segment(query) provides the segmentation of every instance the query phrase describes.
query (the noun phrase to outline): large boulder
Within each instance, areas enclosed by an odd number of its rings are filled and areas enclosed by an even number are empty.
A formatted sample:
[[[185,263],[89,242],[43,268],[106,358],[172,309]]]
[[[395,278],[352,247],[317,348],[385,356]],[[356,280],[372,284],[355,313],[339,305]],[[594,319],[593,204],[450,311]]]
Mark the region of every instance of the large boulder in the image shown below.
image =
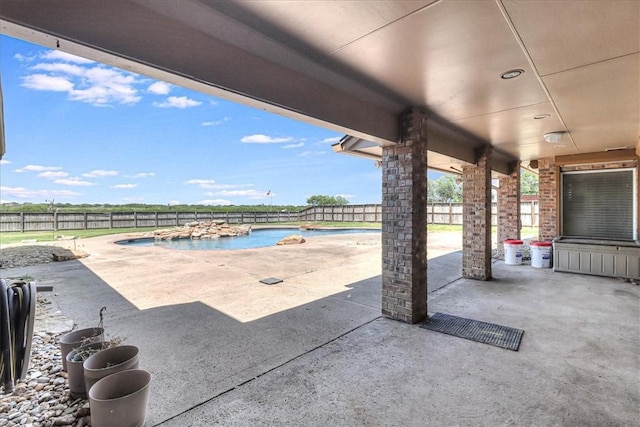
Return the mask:
[[[227,223],[216,221],[202,221],[198,222],[191,222],[186,224],[182,227],[176,227],[171,229],[159,230],[154,231],[153,235],[156,240],[191,239],[212,239],[222,237],[230,237],[248,235],[251,231],[251,225],[247,224],[236,226],[231,226]]]
[[[284,238],[277,243],[277,245],[301,244],[305,242],[305,239],[300,235],[291,235]]]

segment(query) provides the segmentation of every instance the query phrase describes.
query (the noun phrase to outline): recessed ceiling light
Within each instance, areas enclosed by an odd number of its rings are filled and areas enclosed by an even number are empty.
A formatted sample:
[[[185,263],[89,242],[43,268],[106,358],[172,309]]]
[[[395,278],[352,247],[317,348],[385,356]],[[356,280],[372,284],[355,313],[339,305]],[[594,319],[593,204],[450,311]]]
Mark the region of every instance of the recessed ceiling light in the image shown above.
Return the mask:
[[[524,73],[524,70],[520,69],[515,69],[504,72],[501,76],[502,79],[512,79],[518,77]]]
[[[567,146],[564,144],[555,144],[554,147],[557,148],[564,148]]]
[[[533,117],[536,120],[546,119],[546,118],[550,117],[550,114],[540,114]]]

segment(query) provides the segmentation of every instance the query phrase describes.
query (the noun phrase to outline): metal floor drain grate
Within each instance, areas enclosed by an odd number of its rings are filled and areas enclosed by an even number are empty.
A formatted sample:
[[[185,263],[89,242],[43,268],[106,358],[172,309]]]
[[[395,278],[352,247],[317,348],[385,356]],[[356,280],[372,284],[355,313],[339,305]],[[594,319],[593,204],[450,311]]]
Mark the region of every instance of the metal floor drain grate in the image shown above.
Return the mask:
[[[271,285],[283,282],[283,279],[281,279],[272,277],[270,278],[261,279],[259,282],[264,284]]]
[[[440,313],[438,312],[433,315],[423,322],[420,326],[422,328],[487,344],[515,351],[518,351],[524,330],[488,323]]]

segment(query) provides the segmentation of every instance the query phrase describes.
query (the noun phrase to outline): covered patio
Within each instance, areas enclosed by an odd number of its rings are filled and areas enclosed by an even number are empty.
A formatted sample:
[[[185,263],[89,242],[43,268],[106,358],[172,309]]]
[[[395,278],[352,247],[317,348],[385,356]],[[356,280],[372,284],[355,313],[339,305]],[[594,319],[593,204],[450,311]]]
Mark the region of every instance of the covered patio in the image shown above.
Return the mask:
[[[426,175],[427,167],[460,174],[464,189],[463,277],[491,280],[491,178],[500,180],[498,240],[519,238],[520,167],[536,170],[540,176],[540,241],[560,237],[585,238],[596,247],[567,249],[567,270],[640,279],[640,246],[636,243],[639,217],[637,159],[640,133],[640,4],[636,1],[459,1],[437,0],[354,2],[207,1],[163,2],[142,0],[82,1],[0,0],[0,30],[5,34],[321,126],[347,134],[335,151],[372,158],[381,165],[383,214],[382,313],[392,318],[415,324],[426,317]],[[613,186],[595,185],[585,176],[596,172]],[[573,182],[573,192],[563,186],[570,175],[579,175]],[[569,194],[580,195],[588,193],[571,208]],[[596,208],[593,200],[605,200]],[[614,171],[624,176],[602,174]],[[598,195],[588,195],[597,186]]]
[[[527,265],[509,266],[498,260],[492,265],[497,279],[485,282],[461,278],[459,251],[429,259],[430,310],[525,329],[521,345],[517,352],[446,335],[381,317],[380,245],[348,245],[352,237],[314,239],[298,247],[277,247],[246,251],[198,251],[188,254],[156,248],[127,248],[109,244],[110,238],[91,238],[82,245],[92,255],[86,259],[2,271],[5,278],[26,274],[55,290],[47,295],[52,313],[57,310],[83,327],[94,324],[100,306],[107,305],[105,324],[109,336],[118,335],[140,348],[140,367],[153,374],[147,424],[164,426],[255,425],[409,425],[635,425],[640,422],[638,361],[640,286],[617,279],[560,273]],[[271,274],[286,279],[273,287],[259,283],[258,278]],[[359,239],[377,239],[363,234]]]
[[[214,326],[221,315],[197,304],[137,311],[123,305],[114,326],[125,327],[148,355],[180,346],[210,372],[162,378],[161,357],[145,365],[159,376],[149,421],[165,425],[245,424],[355,424],[359,425],[544,424],[568,425],[638,424],[639,288],[624,279],[640,279],[638,164],[640,123],[640,3],[636,1],[462,1],[432,0],[367,2],[193,1],[176,2],[143,0],[90,1],[0,0],[0,29],[2,33],[345,133],[335,151],[374,159],[382,168],[383,225],[380,276],[353,285],[369,295],[357,310],[367,312],[357,320],[348,308],[336,310],[340,317],[318,321],[327,299],[273,314],[261,335],[246,327],[223,340],[224,349],[217,348],[222,332],[204,328],[177,342],[161,327],[162,336],[147,336],[149,325],[176,319],[186,326],[194,316]],[[594,275],[583,276],[529,268],[512,268],[491,259],[491,179],[498,179],[498,240],[519,238],[520,167],[537,171],[540,177],[540,241],[567,237],[614,250],[567,252],[567,269]],[[461,279],[429,295],[425,204],[427,168],[460,174],[464,189]],[[525,340],[517,353],[430,332],[415,326],[435,310],[525,329]],[[592,227],[592,218],[582,219],[573,196],[586,189],[588,203],[595,185],[582,176],[615,172],[614,187],[599,186],[597,194],[616,198],[585,210],[593,216],[612,215]],[[83,296],[86,290],[62,269],[56,275],[72,295]],[[609,277],[591,261],[597,256],[612,268]],[[119,299],[98,276],[92,283]],[[335,334],[313,335],[327,330],[325,320],[335,326]],[[316,286],[333,279],[316,277]],[[237,370],[242,356],[248,369]],[[621,259],[619,247],[630,248]]]

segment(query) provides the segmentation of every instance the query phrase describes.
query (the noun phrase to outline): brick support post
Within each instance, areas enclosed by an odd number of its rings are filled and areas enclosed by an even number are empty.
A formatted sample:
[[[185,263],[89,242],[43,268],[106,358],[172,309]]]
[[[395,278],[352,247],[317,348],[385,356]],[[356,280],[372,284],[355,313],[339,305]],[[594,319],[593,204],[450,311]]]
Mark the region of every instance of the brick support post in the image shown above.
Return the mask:
[[[491,165],[490,159],[491,147],[487,146],[481,149],[477,156],[478,160],[476,165],[464,166],[462,175],[463,187],[463,260],[462,271],[463,277],[482,280],[488,280],[492,278],[491,259]]]
[[[383,148],[382,161],[382,313],[394,319],[410,323],[417,323],[426,318],[427,306],[427,222],[426,211],[427,189],[426,173],[427,167],[426,115],[420,109],[411,109],[403,114],[401,119],[402,133],[401,141],[396,145]]]
[[[551,240],[558,235],[557,224],[558,215],[557,211],[558,201],[557,183],[558,183],[557,169],[553,158],[539,159],[539,240]]]
[[[520,173],[520,165],[518,161],[514,171],[510,175],[499,178],[499,187],[497,193],[497,212],[498,216],[497,233],[497,239],[498,255],[500,259],[504,259],[504,248],[503,241],[506,239],[520,239],[521,233],[521,226]]]

